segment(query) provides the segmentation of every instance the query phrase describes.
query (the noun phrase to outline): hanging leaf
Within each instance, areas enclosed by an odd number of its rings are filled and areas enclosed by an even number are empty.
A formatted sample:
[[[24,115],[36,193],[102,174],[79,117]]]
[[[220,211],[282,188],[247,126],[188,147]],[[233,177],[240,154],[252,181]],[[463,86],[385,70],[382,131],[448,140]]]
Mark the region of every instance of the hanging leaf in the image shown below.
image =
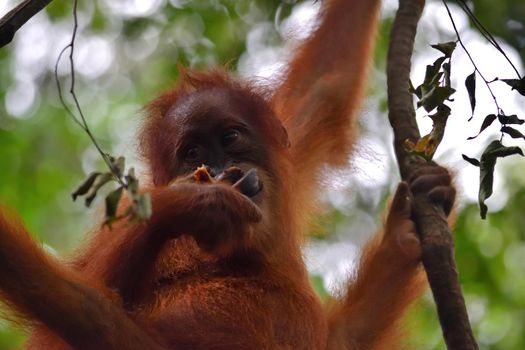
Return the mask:
[[[447,42],[445,43],[440,43],[432,45],[431,46],[431,47],[440,51],[444,54],[446,58],[450,58],[456,46],[456,42]]]
[[[443,104],[439,105],[435,114],[429,115],[433,122],[433,127],[430,133],[431,138],[433,143],[434,143],[436,148],[438,147],[442,140],[449,115],[450,117],[451,109],[447,106]]]
[[[456,42],[442,43],[431,46],[445,54],[437,59],[430,65],[427,65],[423,83],[416,88],[411,85],[409,90],[418,97],[417,108],[423,106],[427,112],[431,112],[437,107],[441,105],[447,100],[451,101],[450,96],[456,91],[451,87],[450,80],[450,74],[451,70],[450,59],[452,53],[456,45]]]
[[[138,179],[136,178],[134,169],[133,167],[128,170],[128,175],[126,175],[126,180],[128,184],[128,190],[132,196],[133,197],[136,195],[138,195],[139,185]]]
[[[506,147],[498,140],[497,140],[490,143],[484,151],[481,157],[480,164],[480,185],[478,195],[478,200],[480,208],[480,215],[482,219],[486,219],[487,207],[484,201],[487,199],[493,194],[493,177],[495,165],[498,158],[518,154],[523,155],[522,150],[518,147]]]
[[[468,76],[467,77],[465,81],[465,85],[467,89],[469,96],[472,114],[470,119],[469,120],[473,117],[476,105],[476,98],[475,94],[476,84],[476,71],[473,72],[473,73]]]
[[[72,194],[73,201],[74,199],[75,201],[77,197],[86,194],[91,188],[92,187],[95,180],[101,173],[99,172],[94,172],[89,175],[88,176],[84,181]]]
[[[470,137],[466,138],[469,140],[471,140],[475,138],[481,134],[484,130],[492,124],[497,117],[495,114],[490,114],[486,116],[483,122],[477,135]]]
[[[447,121],[451,111],[451,109],[447,106],[443,104],[438,107],[436,114],[428,116],[433,120],[433,127],[430,133],[419,139],[416,144],[407,139],[405,142],[405,147],[409,153],[418,155],[429,161],[432,159],[443,137]]]
[[[414,91],[414,94],[419,98],[417,99],[421,99],[421,98],[423,94],[423,85],[418,86]]]
[[[500,131],[509,135],[513,138],[524,138],[525,140],[525,135],[524,135],[519,131],[511,127],[507,126],[503,126],[500,130]]]
[[[480,215],[482,219],[485,219],[488,208],[485,203],[485,200],[491,196],[493,192],[493,175],[494,169],[496,162],[496,158],[491,158],[491,160],[480,161],[480,185],[478,195],[478,201],[480,208]]]
[[[445,59],[445,57],[440,57],[431,65],[427,65],[426,67],[426,71],[424,80],[423,85],[428,86],[430,86],[438,83],[444,73],[440,72],[441,66]]]
[[[73,201],[79,196],[84,196],[86,206],[89,207],[96,197],[99,190],[110,181],[118,181],[119,187],[108,194],[105,198],[105,208],[106,214],[104,224],[110,226],[115,221],[127,217],[133,220],[145,220],[151,216],[151,203],[150,194],[139,193],[139,182],[136,176],[133,168],[129,168],[125,176],[125,159],[123,156],[116,158],[108,154],[104,154],[104,158],[108,161],[110,170],[105,173],[97,172],[90,174],[86,180],[72,193]],[[122,198],[122,194],[125,190],[131,202],[124,212],[117,216],[117,211],[119,203]]]
[[[436,86],[431,89],[428,93],[425,93],[417,104],[418,108],[419,107],[423,106],[427,112],[431,112],[433,109],[442,104],[455,92],[455,89],[448,87],[440,86]]]
[[[525,96],[525,77],[524,77],[520,79],[499,79],[512,87],[512,90],[517,90],[521,95]]]
[[[482,158],[483,161],[483,155],[484,155],[488,157],[504,157],[516,154],[519,154],[523,156],[523,154],[522,150],[518,147],[507,147],[502,144],[499,140],[495,140],[490,143],[487,147],[483,153]]]
[[[112,173],[102,173],[97,176],[90,189],[86,194],[85,197],[85,204],[88,208],[90,206],[92,202],[95,198],[99,189],[114,178]]]
[[[425,160],[430,161],[432,157],[436,150],[437,146],[432,142],[431,135],[429,134],[420,138],[415,144],[409,140],[405,140],[405,149],[411,154],[420,156],[424,158]]]
[[[507,116],[503,114],[499,114],[498,117],[499,122],[502,124],[515,124],[520,125],[524,123],[525,121],[517,117],[517,115],[513,115]]]
[[[480,161],[474,158],[469,157],[464,154],[462,154],[463,159],[473,165],[479,167],[480,165]]]
[[[431,65],[427,65],[425,75],[424,82],[415,89],[411,85],[411,89],[416,96],[421,100],[423,95],[427,94],[435,88],[439,87],[439,83],[441,78],[443,74],[440,70],[445,57],[440,57]]]
[[[116,215],[119,202],[122,196],[123,191],[123,187],[121,185],[120,187],[113,191],[108,194],[105,199],[105,211],[106,223],[109,223],[108,224],[116,218]]]
[[[442,65],[442,67],[445,79],[445,85],[446,87],[450,87],[451,85],[450,76],[451,78],[451,67],[450,62],[447,62]]]

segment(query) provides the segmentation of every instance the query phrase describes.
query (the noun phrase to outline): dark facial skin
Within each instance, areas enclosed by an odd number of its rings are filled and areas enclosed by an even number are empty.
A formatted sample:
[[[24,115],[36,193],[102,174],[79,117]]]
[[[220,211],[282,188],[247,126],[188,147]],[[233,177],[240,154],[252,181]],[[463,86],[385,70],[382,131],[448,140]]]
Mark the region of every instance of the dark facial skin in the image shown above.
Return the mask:
[[[182,98],[167,114],[167,130],[172,134],[173,148],[170,153],[172,158],[170,163],[174,165],[172,175],[174,179],[193,173],[198,166],[205,165],[210,175],[234,184],[238,180],[243,179],[237,186],[241,192],[251,197],[261,191],[262,183],[257,175],[257,169],[269,170],[268,150],[260,145],[268,141],[264,140],[257,127],[257,118],[261,118],[260,111],[241,101],[244,96],[237,96],[232,92],[219,89],[212,89],[192,93]],[[238,169],[235,171],[226,171],[233,167]]]

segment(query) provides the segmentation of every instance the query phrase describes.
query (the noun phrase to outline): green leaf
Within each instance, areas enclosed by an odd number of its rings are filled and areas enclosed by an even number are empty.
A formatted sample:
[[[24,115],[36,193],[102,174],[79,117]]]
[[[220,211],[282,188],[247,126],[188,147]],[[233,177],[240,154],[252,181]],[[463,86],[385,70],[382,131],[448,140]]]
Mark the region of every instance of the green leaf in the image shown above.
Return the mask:
[[[495,114],[490,114],[486,116],[483,122],[477,135],[470,137],[466,138],[469,140],[471,140],[475,138],[481,134],[484,130],[492,124],[497,117]]]
[[[85,204],[88,208],[90,206],[92,202],[95,198],[99,189],[107,183],[113,179],[113,174],[108,172],[109,173],[103,173],[98,175],[95,180],[89,191],[86,193],[85,198]]]
[[[519,147],[506,147],[498,140],[495,141],[491,142],[487,147],[483,153],[481,160],[483,161],[483,156],[490,157],[504,157],[516,154],[519,154],[523,156],[523,153]]]
[[[445,86],[450,87],[451,85],[450,76],[451,78],[451,66],[449,62],[447,62],[442,65],[442,66],[445,79]]]
[[[478,195],[478,200],[480,208],[480,215],[482,219],[486,219],[487,207],[484,201],[492,195],[493,191],[494,169],[496,164],[497,158],[504,157],[516,154],[524,155],[522,151],[519,147],[505,147],[499,140],[495,140],[488,145],[481,156],[480,165],[480,185]]]
[[[449,115],[450,117],[451,109],[446,105],[442,104],[437,107],[437,110],[435,114],[429,115],[433,122],[433,127],[430,133],[430,135],[432,142],[435,146],[436,150],[441,142],[444,135],[446,125]]]
[[[444,54],[446,58],[450,58],[456,46],[456,42],[452,41],[453,42],[440,43],[432,45],[431,46],[431,47],[440,51]]]
[[[423,85],[430,86],[438,83],[441,78],[442,74],[444,73],[440,72],[441,66],[445,59],[445,57],[440,57],[431,65],[427,65],[426,67],[426,71]]]
[[[414,94],[419,98],[417,99],[421,99],[421,98],[423,94],[423,85],[418,86],[414,91]]]
[[[476,84],[476,71],[473,72],[473,73],[468,76],[467,77],[465,81],[465,85],[467,89],[469,96],[470,103],[472,112],[472,114],[471,119],[474,114],[475,109],[476,105],[476,98],[475,94]]]
[[[92,187],[95,180],[101,173],[99,172],[92,172],[84,181],[72,194],[73,201],[74,199],[75,201],[77,197],[86,194],[91,188]]]
[[[126,178],[128,185],[128,190],[132,198],[134,198],[138,195],[139,185],[138,179],[136,178],[134,169],[132,166],[128,171],[128,176],[127,174]]]
[[[122,196],[123,191],[123,187],[121,185],[120,187],[113,191],[108,194],[105,199],[105,211],[106,221],[111,220],[115,220],[119,202]]]
[[[501,114],[499,114],[498,117],[499,122],[502,124],[515,124],[520,125],[524,123],[525,121],[517,117],[517,115],[512,115],[508,116]]]
[[[473,165],[479,167],[480,165],[480,161],[474,158],[469,157],[464,154],[462,154],[463,159]]]
[[[525,96],[525,77],[524,77],[520,79],[499,79],[512,87],[512,90],[517,90],[521,95]]]
[[[444,103],[455,91],[453,88],[442,86],[437,86],[432,88],[429,92],[423,95],[423,96],[417,104],[418,107],[423,106],[428,113],[438,106]]]
[[[478,200],[480,208],[480,215],[482,219],[485,219],[488,208],[485,203],[485,200],[489,198],[493,192],[493,175],[494,169],[496,162],[496,158],[491,158],[490,161],[486,159],[485,161],[480,162],[480,185],[478,195]]]
[[[525,135],[524,135],[519,131],[511,127],[507,126],[503,126],[500,130],[500,131],[509,135],[513,138],[524,138],[525,140]]]

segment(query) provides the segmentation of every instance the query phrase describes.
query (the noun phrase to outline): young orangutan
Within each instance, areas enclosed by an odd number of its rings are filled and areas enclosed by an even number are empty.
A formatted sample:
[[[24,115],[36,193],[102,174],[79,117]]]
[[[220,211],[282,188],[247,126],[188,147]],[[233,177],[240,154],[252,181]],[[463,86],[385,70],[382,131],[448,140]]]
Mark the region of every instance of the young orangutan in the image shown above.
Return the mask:
[[[144,223],[119,222],[110,229],[103,227],[70,265],[61,264],[35,244],[22,224],[3,211],[0,215],[0,292],[3,300],[20,316],[36,328],[26,347],[35,349],[394,349],[398,321],[409,304],[421,292],[420,246],[411,217],[411,194],[425,193],[448,211],[455,197],[448,172],[443,168],[429,165],[397,188],[383,232],[366,246],[355,281],[350,283],[345,297],[325,309],[311,287],[301,253],[301,243],[309,214],[317,200],[325,170],[346,165],[354,139],[354,117],[360,108],[379,10],[379,0],[327,0],[323,5],[321,21],[314,33],[297,51],[284,80],[270,99],[253,84],[240,82],[219,71],[185,73],[177,88],[160,96],[146,107],[147,117],[142,132],[142,151],[149,164],[153,183],[147,190],[152,196],[153,216]]]

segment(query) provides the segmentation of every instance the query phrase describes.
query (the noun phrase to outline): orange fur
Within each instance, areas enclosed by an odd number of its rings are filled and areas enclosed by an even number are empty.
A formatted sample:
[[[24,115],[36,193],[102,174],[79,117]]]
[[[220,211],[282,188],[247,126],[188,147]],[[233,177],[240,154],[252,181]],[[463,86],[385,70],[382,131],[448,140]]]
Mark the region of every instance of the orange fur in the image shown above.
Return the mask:
[[[318,29],[298,50],[281,85],[272,96],[250,84],[238,81],[219,70],[203,73],[184,71],[177,88],[162,95],[145,107],[147,117],[141,135],[141,152],[151,167],[153,215],[148,222],[140,224],[120,222],[110,230],[102,228],[68,267],[47,256],[31,239],[20,223],[12,223],[5,212],[0,212],[0,292],[3,299],[21,316],[37,327],[27,345],[33,349],[392,349],[398,321],[409,303],[420,293],[421,285],[417,256],[400,248],[399,238],[414,238],[406,199],[397,196],[383,236],[378,236],[365,249],[356,280],[349,285],[346,295],[326,312],[311,287],[301,253],[301,240],[319,192],[325,168],[346,165],[355,137],[353,123],[361,104],[379,9],[379,0],[326,0]],[[259,208],[232,187],[224,184],[175,181],[179,170],[173,160],[173,150],[178,148],[180,124],[174,125],[168,115],[192,96],[200,96],[202,102],[193,103],[199,108],[213,110],[216,97],[221,95],[220,111],[241,117],[249,125],[260,177],[264,185],[264,200]],[[215,117],[199,120],[192,114],[182,126],[208,127]]]

